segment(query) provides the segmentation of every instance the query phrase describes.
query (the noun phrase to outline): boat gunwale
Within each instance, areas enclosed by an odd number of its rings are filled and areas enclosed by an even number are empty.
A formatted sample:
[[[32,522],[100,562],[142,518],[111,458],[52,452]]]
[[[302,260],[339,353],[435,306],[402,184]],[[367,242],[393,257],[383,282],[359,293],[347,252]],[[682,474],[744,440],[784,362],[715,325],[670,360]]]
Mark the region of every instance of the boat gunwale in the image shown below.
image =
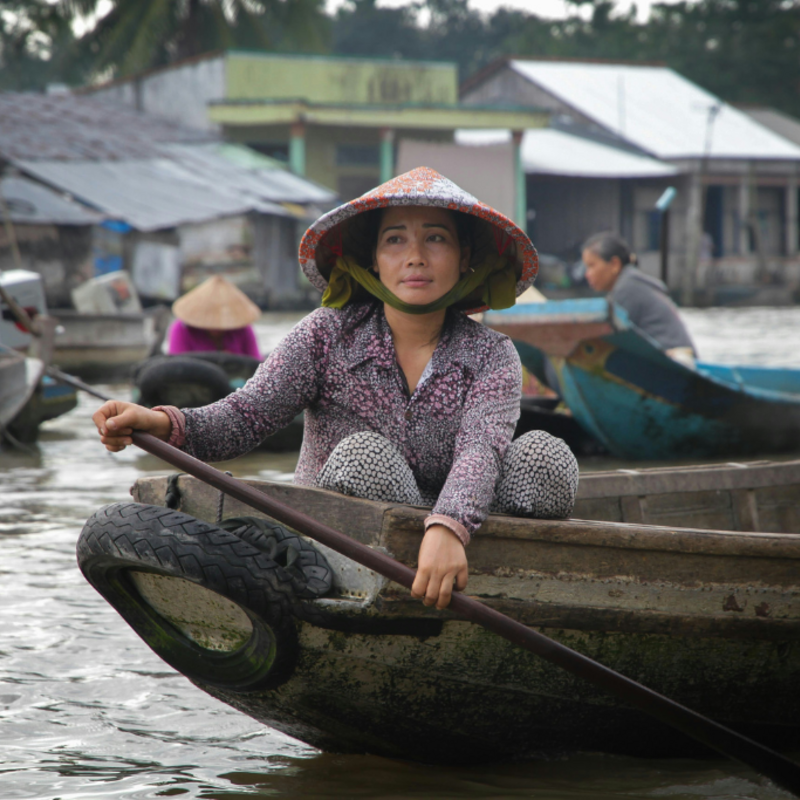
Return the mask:
[[[558,545],[701,555],[775,559],[780,558],[800,559],[800,533],[773,533],[685,528],[634,523],[574,519],[560,520],[543,520],[491,514],[474,535],[474,539],[510,539]],[[422,534],[425,518],[431,513],[429,508],[391,503],[382,503],[343,495],[321,488],[257,479],[244,479],[245,483],[286,504],[303,496],[319,497],[328,508],[359,508],[369,513],[380,526],[374,533],[373,545],[383,545],[390,534],[413,528]],[[149,483],[155,496],[163,496],[168,476],[139,476],[131,491],[135,498],[141,495],[138,487]],[[202,481],[187,475],[180,475],[179,485],[187,481],[203,486]],[[157,490],[155,481],[163,481],[163,487]],[[217,492],[209,487],[208,492]]]

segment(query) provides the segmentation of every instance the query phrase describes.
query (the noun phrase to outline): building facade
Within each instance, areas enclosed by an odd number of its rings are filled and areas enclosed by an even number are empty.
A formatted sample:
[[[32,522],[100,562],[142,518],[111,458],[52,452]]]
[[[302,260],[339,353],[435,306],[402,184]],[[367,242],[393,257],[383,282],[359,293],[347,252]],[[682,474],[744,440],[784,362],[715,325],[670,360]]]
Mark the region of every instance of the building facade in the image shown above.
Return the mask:
[[[91,94],[167,119],[176,120],[220,133],[228,141],[244,144],[268,156],[282,160],[293,171],[335,191],[345,201],[394,176],[398,149],[401,140],[451,143],[458,129],[505,128],[515,132],[517,146],[524,130],[547,126],[549,115],[534,108],[508,104],[503,108],[461,104],[455,63],[308,56],[232,51],[181,62],[166,68],[90,89]],[[524,175],[515,161],[518,215],[525,219]]]
[[[664,66],[571,61],[501,59],[462,85],[461,102],[481,106],[511,103],[548,109],[558,130],[608,148],[595,162],[600,169],[619,152],[668,167],[672,173],[601,177],[596,169],[556,176],[539,164],[527,164],[528,202],[536,216],[539,240],[548,250],[569,252],[597,227],[610,228],[627,237],[649,273],[658,271],[660,228],[664,218],[654,205],[668,185],[678,190],[670,211],[668,283],[687,302],[722,302],[762,287],[768,294],[773,286],[789,300],[800,291],[800,267],[798,223],[798,176],[800,172],[800,147]],[[544,231],[543,216],[549,213],[555,221]]]

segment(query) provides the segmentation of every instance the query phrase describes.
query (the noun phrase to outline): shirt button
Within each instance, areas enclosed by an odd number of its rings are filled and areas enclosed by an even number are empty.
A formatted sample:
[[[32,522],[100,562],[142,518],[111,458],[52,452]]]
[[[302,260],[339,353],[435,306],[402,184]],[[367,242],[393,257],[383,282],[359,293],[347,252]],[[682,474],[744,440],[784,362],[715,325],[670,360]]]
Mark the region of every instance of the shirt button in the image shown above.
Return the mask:
[[[405,412],[405,416],[404,414],[406,420],[410,420],[412,417],[412,411],[409,407]]]

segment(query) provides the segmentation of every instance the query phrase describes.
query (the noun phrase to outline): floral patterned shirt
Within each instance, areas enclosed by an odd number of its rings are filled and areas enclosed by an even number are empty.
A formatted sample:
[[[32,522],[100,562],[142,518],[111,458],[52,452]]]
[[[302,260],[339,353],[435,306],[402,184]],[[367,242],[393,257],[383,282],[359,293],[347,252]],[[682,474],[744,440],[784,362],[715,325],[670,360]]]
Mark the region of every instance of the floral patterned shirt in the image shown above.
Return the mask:
[[[305,434],[295,474],[296,484],[313,485],[333,449],[343,438],[361,431],[375,431],[390,440],[405,458],[417,481],[422,497],[435,502],[432,514],[452,518],[472,534],[485,519],[500,473],[502,460],[511,441],[519,414],[522,375],[519,358],[511,340],[452,309],[448,311],[443,332],[423,378],[411,396],[396,358],[392,335],[381,304],[370,302],[348,306],[340,310],[321,308],[308,315],[284,338],[244,387],[209,407],[183,410],[185,421],[183,449],[205,461],[223,461],[248,452],[304,410]]]

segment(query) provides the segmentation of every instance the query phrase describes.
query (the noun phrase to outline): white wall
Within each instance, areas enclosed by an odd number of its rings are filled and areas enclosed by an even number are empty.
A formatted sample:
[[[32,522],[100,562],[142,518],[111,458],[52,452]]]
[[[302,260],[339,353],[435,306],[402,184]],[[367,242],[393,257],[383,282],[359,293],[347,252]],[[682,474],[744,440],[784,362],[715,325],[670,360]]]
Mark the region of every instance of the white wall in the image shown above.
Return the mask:
[[[216,131],[220,127],[208,121],[207,104],[212,101],[225,99],[225,61],[223,55],[184,63],[171,68],[110,84],[92,91],[91,96],[125,105],[165,119],[198,129]]]

